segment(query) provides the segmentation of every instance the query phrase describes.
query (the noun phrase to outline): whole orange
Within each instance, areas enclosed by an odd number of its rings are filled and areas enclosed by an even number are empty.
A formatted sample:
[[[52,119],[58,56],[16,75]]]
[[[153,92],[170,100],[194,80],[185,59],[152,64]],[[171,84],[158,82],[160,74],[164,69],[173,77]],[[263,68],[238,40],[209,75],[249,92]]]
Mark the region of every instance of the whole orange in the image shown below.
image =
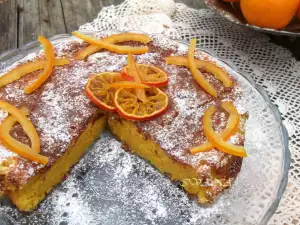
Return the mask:
[[[292,19],[296,12],[299,4],[299,0],[241,0],[240,3],[242,12],[245,18],[249,24],[255,25],[260,27],[277,29],[281,29],[288,25]]]

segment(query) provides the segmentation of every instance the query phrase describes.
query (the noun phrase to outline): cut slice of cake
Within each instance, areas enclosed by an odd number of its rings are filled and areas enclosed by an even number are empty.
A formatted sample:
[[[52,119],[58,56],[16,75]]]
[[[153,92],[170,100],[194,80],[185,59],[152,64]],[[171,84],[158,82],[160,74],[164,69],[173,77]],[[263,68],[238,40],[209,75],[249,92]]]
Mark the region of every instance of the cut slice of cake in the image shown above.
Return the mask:
[[[87,63],[74,60],[74,53],[82,46],[78,43],[62,44],[56,51],[56,56],[69,58],[70,64],[63,66],[55,67],[53,73],[46,83],[30,95],[24,93],[24,87],[33,81],[41,71],[34,72],[0,89],[0,99],[5,101],[17,107],[25,106],[30,112],[29,118],[39,134],[41,143],[41,154],[49,158],[49,163],[45,166],[25,159],[7,149],[0,143],[0,164],[2,169],[7,168],[1,175],[1,190],[3,194],[7,194],[20,211],[32,211],[42,199],[59,183],[65,178],[69,170],[80,158],[88,148],[99,136],[105,128],[107,121],[107,117],[105,113],[94,106],[84,94],[84,87],[89,75],[94,72],[94,68],[99,67],[93,63]],[[11,135],[18,140],[22,142],[30,145],[30,140],[24,132],[20,125],[15,125],[11,131]],[[30,61],[34,61],[43,57],[41,53],[31,55],[7,69],[4,73],[12,69]],[[1,110],[1,120],[7,116],[6,112]]]

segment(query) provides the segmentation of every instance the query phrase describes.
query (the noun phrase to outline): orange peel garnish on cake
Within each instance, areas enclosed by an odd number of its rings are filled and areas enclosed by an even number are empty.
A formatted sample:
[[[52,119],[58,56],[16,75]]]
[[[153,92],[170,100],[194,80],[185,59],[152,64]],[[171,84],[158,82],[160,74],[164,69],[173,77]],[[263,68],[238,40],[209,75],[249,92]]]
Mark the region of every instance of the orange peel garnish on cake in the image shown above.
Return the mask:
[[[2,143],[10,150],[29,160],[38,162],[44,165],[48,163],[48,157],[39,154],[40,150],[40,139],[33,125],[26,115],[28,113],[26,109],[21,110],[10,104],[4,101],[0,100],[0,108],[7,111],[11,115],[5,119],[0,125],[0,139]],[[18,121],[30,139],[32,147],[30,147],[22,143],[11,137],[9,133],[13,126]]]
[[[126,54],[130,53],[135,54],[142,54],[148,52],[149,50],[148,46],[142,46],[138,47],[126,46],[117,45],[108,43],[108,42],[91,37],[83,34],[79,32],[75,31],[76,32],[72,32],[73,35],[91,44],[96,45],[104,49],[121,54]]]
[[[247,157],[246,149],[242,146],[237,146],[226,142],[226,139],[230,139],[229,138],[236,130],[238,126],[239,122],[239,116],[236,109],[232,103],[228,102],[223,102],[221,106],[224,110],[228,112],[230,116],[223,134],[219,134],[214,131],[213,126],[212,116],[216,111],[216,107],[214,106],[209,107],[205,112],[203,118],[203,131],[208,140],[211,144],[211,145],[219,150],[232,155],[243,157]],[[193,149],[205,149],[205,147],[201,145],[197,147],[193,147]],[[209,145],[205,143],[204,143],[204,145]]]
[[[166,73],[162,70],[152,65],[142,64],[136,64],[136,66],[139,72],[141,78],[141,82],[150,86],[155,87],[163,87],[168,85],[168,77]],[[128,69],[129,66],[126,66],[123,70],[122,75],[125,80],[133,80],[128,71],[129,67]]]
[[[215,64],[211,62],[204,60],[196,59],[194,60],[197,68],[199,69],[203,68],[204,69],[208,72],[212,73],[215,77],[221,81],[225,87],[231,87],[233,84],[232,80],[229,76],[228,73],[221,68]],[[184,56],[170,56],[165,58],[167,64],[177,65],[180,66],[184,66],[188,67],[188,58]]]
[[[48,78],[51,74],[53,69],[55,56],[54,54],[54,50],[53,46],[50,41],[46,38],[42,36],[39,36],[38,40],[43,46],[45,52],[46,58],[46,64],[43,71],[39,77],[32,83],[29,85],[25,87],[25,93],[29,94],[31,93],[41,86]]]
[[[227,125],[226,125],[225,129],[218,134],[224,141],[227,141],[237,130],[239,125],[240,119],[238,112],[234,105],[230,102],[224,102],[222,105],[223,108],[229,113],[229,117],[227,121]],[[211,150],[215,147],[214,146],[211,142],[207,141],[206,142],[198,146],[197,146],[190,148],[190,152],[193,154],[200,153],[198,152],[203,152]]]
[[[196,48],[196,39],[192,39],[188,50],[188,65],[191,72],[197,83],[208,93],[214,97],[217,97],[217,93],[213,86],[205,79],[203,75],[197,68],[194,57],[194,52]]]
[[[128,70],[128,75],[132,77],[134,82],[142,83],[142,80],[134,58],[132,54],[128,54],[128,67],[127,72]],[[144,102],[146,101],[146,96],[145,91],[144,89],[140,89],[136,88],[136,93],[139,99],[140,100]]]
[[[102,39],[102,41],[106,42],[110,44],[114,44],[122,42],[130,41],[134,41],[139,42],[146,44],[150,42],[152,40],[151,37],[148,36],[144,34],[130,33],[121,33],[119,34],[111,35]],[[76,58],[80,60],[82,60],[94,53],[101,50],[103,48],[98,45],[96,45],[92,44],[77,53]]]
[[[0,77],[0,88],[17,80],[30,73],[44,68],[47,62],[48,61],[33,61],[35,62],[30,62],[22,65],[12,70]],[[68,64],[69,64],[69,60],[65,58],[61,58],[59,59],[55,59],[54,64],[54,66],[62,66]]]
[[[86,86],[86,92],[91,101],[101,108],[110,111],[117,111],[121,117],[131,120],[148,120],[164,112],[168,106],[168,96],[158,88],[149,86],[143,83],[142,82],[137,65],[132,54],[128,54],[128,65],[126,70],[132,81],[123,80],[123,73],[107,72],[95,75],[90,78],[89,79]]]

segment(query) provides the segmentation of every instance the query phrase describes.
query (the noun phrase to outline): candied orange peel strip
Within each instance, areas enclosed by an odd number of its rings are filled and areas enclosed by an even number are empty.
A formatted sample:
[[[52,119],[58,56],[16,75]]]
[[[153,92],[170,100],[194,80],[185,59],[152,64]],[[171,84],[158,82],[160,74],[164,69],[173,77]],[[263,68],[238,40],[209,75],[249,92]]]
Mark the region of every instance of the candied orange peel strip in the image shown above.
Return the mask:
[[[224,130],[218,134],[224,141],[227,141],[237,130],[239,125],[240,119],[238,112],[234,105],[230,102],[225,102],[220,106],[226,111],[229,113],[229,117],[227,123],[227,124]],[[198,146],[197,146],[190,148],[190,152],[193,154],[200,153],[198,152],[203,152],[211,150],[215,147],[214,146],[211,142],[207,141],[206,142]]]
[[[100,47],[108,50],[114,52],[121,54],[126,54],[130,53],[135,54],[143,54],[147,52],[148,52],[149,49],[148,46],[133,47],[129,46],[122,46],[108,43],[105,41],[97,39],[91,37],[75,31],[76,32],[72,32],[73,35],[91,44],[96,45]]]
[[[132,78],[133,76],[134,81],[138,83],[142,83],[141,77],[140,77],[138,69],[136,63],[132,54],[128,54],[128,60],[129,74]],[[141,101],[146,102],[147,98],[146,97],[145,90],[143,89],[136,89],[136,92],[138,97]]]
[[[129,41],[135,41],[140,42],[145,44],[149,43],[152,39],[148,36],[144,34],[130,33],[122,33],[118,34],[112,35],[102,39],[102,41],[104,41],[110,44],[112,44]],[[98,45],[96,45],[92,44],[77,53],[76,58],[80,60],[82,60],[89,56],[90,55],[101,50],[103,48]]]
[[[233,84],[232,80],[229,76],[228,73],[221,68],[215,64],[211,62],[203,60],[197,59],[194,60],[197,68],[199,69],[203,68],[207,71],[212,73],[213,75],[223,83],[225,87],[231,87]],[[184,66],[188,67],[188,58],[184,56],[170,56],[165,58],[167,64],[177,65],[180,66]]]
[[[219,150],[232,155],[243,157],[247,157],[246,149],[242,146],[238,146],[228,143],[222,139],[222,137],[214,131],[212,117],[216,110],[216,106],[210,106],[205,112],[203,118],[203,129],[204,133],[208,140],[210,142]]]
[[[32,62],[24,64],[12,70],[0,77],[0,88],[17,80],[21,78],[27,74],[44,68],[46,65],[47,61],[34,61],[36,62]],[[62,59],[55,59],[54,64],[54,66],[62,66],[68,64],[69,64],[69,60],[65,58],[60,58]]]
[[[38,40],[43,46],[46,56],[46,60],[47,62],[41,75],[31,84],[26,87],[25,88],[25,93],[29,94],[31,93],[41,86],[48,78],[51,74],[53,69],[54,63],[54,50],[53,46],[50,41],[46,38],[42,36],[39,36]]]
[[[24,130],[26,134],[27,134],[31,141],[31,148],[36,152],[40,152],[40,141],[39,136],[36,130],[31,122],[19,109],[12,105],[7,102],[0,100],[0,108],[7,111],[10,114],[16,118],[16,119],[20,124]],[[0,133],[1,136],[3,134],[1,133]]]
[[[149,88],[151,87],[142,83],[137,82],[125,81],[121,81],[119,82],[114,83],[110,84],[107,84],[107,87],[110,88]]]
[[[192,39],[188,50],[188,65],[191,72],[197,83],[208,93],[214,97],[217,97],[217,93],[213,86],[205,79],[203,75],[197,68],[194,57],[194,52],[196,48],[196,39]]]
[[[16,153],[22,156],[27,159],[38,162],[44,165],[48,163],[48,157],[43,156],[39,154],[40,150],[40,140],[38,135],[34,127],[31,122],[26,116],[27,112],[25,108],[21,110],[10,104],[1,100],[0,101],[0,108],[6,110],[11,115],[3,121],[0,126],[0,137],[1,141],[7,148]],[[32,147],[30,147],[16,140],[9,134],[12,127],[18,121],[30,139]]]
[[[0,137],[1,141],[7,148],[25,158],[32,161],[35,161],[44,165],[48,163],[48,157],[43,156],[39,154],[32,149],[30,147],[15,139],[9,134],[13,126],[17,121],[17,120],[14,116],[10,115],[1,123],[0,128]],[[21,108],[20,110],[23,115],[25,116],[29,114],[29,112],[27,108]]]

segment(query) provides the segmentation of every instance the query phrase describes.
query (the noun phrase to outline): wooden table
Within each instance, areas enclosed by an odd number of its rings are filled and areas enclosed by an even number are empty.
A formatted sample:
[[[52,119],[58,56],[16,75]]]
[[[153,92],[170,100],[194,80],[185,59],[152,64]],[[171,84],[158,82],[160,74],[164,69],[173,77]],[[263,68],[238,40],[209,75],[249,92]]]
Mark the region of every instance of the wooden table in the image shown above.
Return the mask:
[[[6,2],[0,4],[0,29],[1,33],[0,38],[0,54],[10,49],[17,48],[31,41],[36,40],[38,35],[43,35],[47,37],[50,37],[57,34],[68,33],[77,29],[81,25],[91,21],[95,18],[102,7],[123,2],[123,0],[50,0],[6,0]],[[300,39],[292,39],[285,37],[271,36],[272,41],[289,49],[299,61],[300,59]],[[182,2],[191,7],[198,8],[204,7],[204,4],[199,0],[176,0],[176,2]],[[299,46],[298,48],[294,46]]]
[[[7,0],[3,3],[0,3],[0,29],[1,33],[0,38],[0,53],[10,49],[17,48],[31,41],[36,40],[38,35],[43,35],[47,37],[50,37],[57,34],[68,33],[77,29],[81,25],[91,21],[95,18],[100,10],[105,6],[122,3],[124,0],[84,0],[86,1],[78,0]],[[203,7],[203,3],[198,0],[180,0],[176,2],[184,2],[190,6],[197,8]]]

